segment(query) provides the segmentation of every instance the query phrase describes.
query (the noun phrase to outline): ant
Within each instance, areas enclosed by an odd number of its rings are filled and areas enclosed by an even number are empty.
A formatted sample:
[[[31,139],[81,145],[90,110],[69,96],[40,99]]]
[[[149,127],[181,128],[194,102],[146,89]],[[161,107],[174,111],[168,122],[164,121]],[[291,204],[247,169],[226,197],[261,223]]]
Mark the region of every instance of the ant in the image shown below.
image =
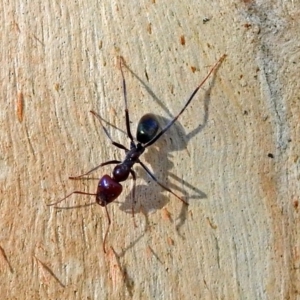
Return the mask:
[[[103,250],[105,254],[106,252],[105,244],[111,223],[111,219],[107,209],[107,205],[117,199],[121,193],[123,188],[120,182],[127,180],[130,173],[133,179],[133,195],[132,214],[134,218],[135,194],[136,174],[132,167],[137,163],[145,170],[152,179],[164,189],[172,194],[177,198],[182,201],[184,205],[189,205],[186,201],[177,195],[169,188],[160,182],[156,178],[148,168],[139,158],[144,153],[145,149],[155,143],[175,122],[188,106],[198,91],[218,66],[225,59],[226,55],[224,54],[215,64],[206,76],[193,92],[184,106],[181,110],[164,128],[159,131],[160,126],[154,114],[149,113],[144,115],[138,123],[136,137],[137,143],[135,142],[131,132],[129,114],[127,102],[127,95],[125,78],[123,73],[122,64],[125,64],[122,56],[120,59],[120,68],[121,72],[125,107],[125,115],[127,136],[130,140],[130,149],[119,143],[114,141],[103,124],[100,115],[93,111],[90,111],[99,121],[104,132],[113,145],[125,151],[125,159],[122,161],[116,160],[112,160],[102,163],[89,171],[79,176],[69,177],[69,179],[78,179],[90,174],[99,168],[111,164],[117,164],[114,168],[111,176],[105,174],[99,181],[96,193],[88,193],[80,191],[74,191],[62,199],[54,203],[48,204],[48,206],[56,205],[74,194],[78,194],[96,196],[96,203],[105,208],[108,221],[108,225],[105,234],[103,242]]]

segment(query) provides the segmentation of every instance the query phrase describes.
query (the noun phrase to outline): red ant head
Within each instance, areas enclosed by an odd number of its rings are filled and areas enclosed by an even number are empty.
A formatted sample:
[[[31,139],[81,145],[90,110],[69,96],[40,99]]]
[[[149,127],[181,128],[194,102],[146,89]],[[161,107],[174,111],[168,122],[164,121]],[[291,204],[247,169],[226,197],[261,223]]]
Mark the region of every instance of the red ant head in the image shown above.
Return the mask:
[[[100,180],[98,186],[97,192],[96,201],[99,205],[104,206],[112,202],[121,194],[122,190],[122,186],[121,184],[117,182],[108,175],[104,175]]]

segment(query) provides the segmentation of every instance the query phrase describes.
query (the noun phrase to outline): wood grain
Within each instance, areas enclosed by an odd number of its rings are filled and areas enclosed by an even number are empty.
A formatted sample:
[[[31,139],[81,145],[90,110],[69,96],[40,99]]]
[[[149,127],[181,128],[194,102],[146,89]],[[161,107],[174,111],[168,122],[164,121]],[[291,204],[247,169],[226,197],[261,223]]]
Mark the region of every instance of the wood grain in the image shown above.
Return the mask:
[[[43,2],[34,0],[29,2],[4,1],[1,5],[1,47],[0,188],[1,192],[0,277],[2,299],[62,299],[298,299],[300,294],[299,165],[299,118],[300,114],[299,93],[299,22],[300,6],[297,1],[139,1],[92,1]],[[124,158],[123,153],[110,145],[97,121],[88,111],[95,110],[106,120],[109,131],[115,140],[128,145],[124,129],[124,107],[118,56],[122,55],[126,62],[125,73],[133,132],[140,117],[147,112],[154,112],[165,123],[181,109],[187,98],[223,53],[228,57],[201,90],[173,128],[145,153],[143,160],[161,180],[177,193],[187,197],[190,204],[188,210],[174,197],[160,188],[138,167],[136,229],[130,216],[132,182],[124,182],[124,192],[117,202],[108,207],[113,221],[107,244],[110,249],[105,256],[101,249],[107,222],[103,208],[95,205],[74,209],[56,209],[45,205],[60,199],[74,190],[95,192],[99,176],[112,172],[109,166],[94,173],[91,180],[68,180],[69,176],[81,175],[105,160]],[[93,198],[75,195],[60,206],[69,207],[93,203]],[[23,96],[22,123],[17,120],[16,101],[19,91]]]

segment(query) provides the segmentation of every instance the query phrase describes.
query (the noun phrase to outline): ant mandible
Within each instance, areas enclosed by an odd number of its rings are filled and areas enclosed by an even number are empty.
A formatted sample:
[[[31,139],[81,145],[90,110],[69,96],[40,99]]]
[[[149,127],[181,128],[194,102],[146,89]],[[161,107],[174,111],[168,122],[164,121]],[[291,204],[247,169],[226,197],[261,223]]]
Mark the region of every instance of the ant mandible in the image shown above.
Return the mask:
[[[105,208],[108,221],[108,225],[105,234],[103,242],[103,250],[105,254],[106,252],[105,244],[111,223],[111,219],[107,209],[107,205],[115,200],[122,193],[122,186],[120,182],[127,180],[130,173],[134,181],[133,188],[133,198],[132,213],[134,217],[135,196],[136,174],[132,168],[135,163],[137,163],[149,174],[152,179],[164,189],[172,194],[180,200],[186,205],[189,205],[186,201],[177,195],[169,188],[157,180],[156,178],[148,168],[139,158],[142,155],[146,148],[153,144],[169,129],[188,106],[198,91],[221,62],[225,59],[226,55],[224,54],[215,64],[206,76],[193,92],[184,106],[178,114],[158,133],[159,128],[159,124],[154,114],[149,113],[143,116],[138,123],[136,136],[137,144],[134,140],[131,132],[129,114],[127,100],[126,84],[122,68],[123,57],[120,57],[120,68],[121,72],[125,107],[125,115],[127,136],[130,140],[130,149],[121,144],[114,141],[103,124],[100,115],[93,111],[90,111],[99,121],[102,128],[113,145],[125,151],[126,155],[124,161],[113,160],[102,163],[88,172],[78,176],[70,177],[68,179],[77,179],[87,175],[93,172],[99,168],[111,164],[117,164],[114,168],[111,176],[105,174],[99,181],[96,193],[88,193],[80,191],[74,191],[62,199],[54,203],[48,204],[48,206],[56,205],[74,194],[78,194],[96,196],[96,203]]]

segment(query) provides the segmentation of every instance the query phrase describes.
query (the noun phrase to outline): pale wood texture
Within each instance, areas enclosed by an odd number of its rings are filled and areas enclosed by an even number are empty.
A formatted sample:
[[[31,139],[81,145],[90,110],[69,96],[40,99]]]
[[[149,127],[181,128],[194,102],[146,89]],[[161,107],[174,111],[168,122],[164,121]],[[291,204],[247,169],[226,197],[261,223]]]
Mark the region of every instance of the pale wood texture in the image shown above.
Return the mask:
[[[275,299],[299,299],[300,288],[299,233],[299,118],[300,6],[298,1],[159,1],[29,1],[1,1],[1,129],[0,175],[1,189],[0,274],[1,299]],[[228,57],[201,90],[173,128],[141,158],[162,181],[179,194],[186,196],[190,204],[187,210],[179,200],[161,189],[138,166],[137,195],[140,211],[135,214],[138,228],[134,228],[130,211],[132,181],[125,182],[123,195],[108,208],[113,221],[107,242],[108,254],[102,252],[103,237],[107,224],[104,209],[95,205],[77,209],[51,209],[46,204],[60,199],[73,190],[95,192],[98,180],[71,181],[68,176],[79,175],[106,160],[124,158],[122,151],[112,147],[89,110],[98,111],[108,123],[124,130],[124,108],[120,71],[117,64],[119,55],[123,56],[128,66],[124,71],[127,82],[129,103],[133,132],[140,117],[147,112],[157,113],[165,122],[180,110],[187,98],[217,60],[225,52]],[[75,195],[60,205],[67,207],[94,202],[93,197]],[[107,125],[115,141],[129,145],[125,133]],[[112,171],[110,166],[93,173],[92,179]]]

